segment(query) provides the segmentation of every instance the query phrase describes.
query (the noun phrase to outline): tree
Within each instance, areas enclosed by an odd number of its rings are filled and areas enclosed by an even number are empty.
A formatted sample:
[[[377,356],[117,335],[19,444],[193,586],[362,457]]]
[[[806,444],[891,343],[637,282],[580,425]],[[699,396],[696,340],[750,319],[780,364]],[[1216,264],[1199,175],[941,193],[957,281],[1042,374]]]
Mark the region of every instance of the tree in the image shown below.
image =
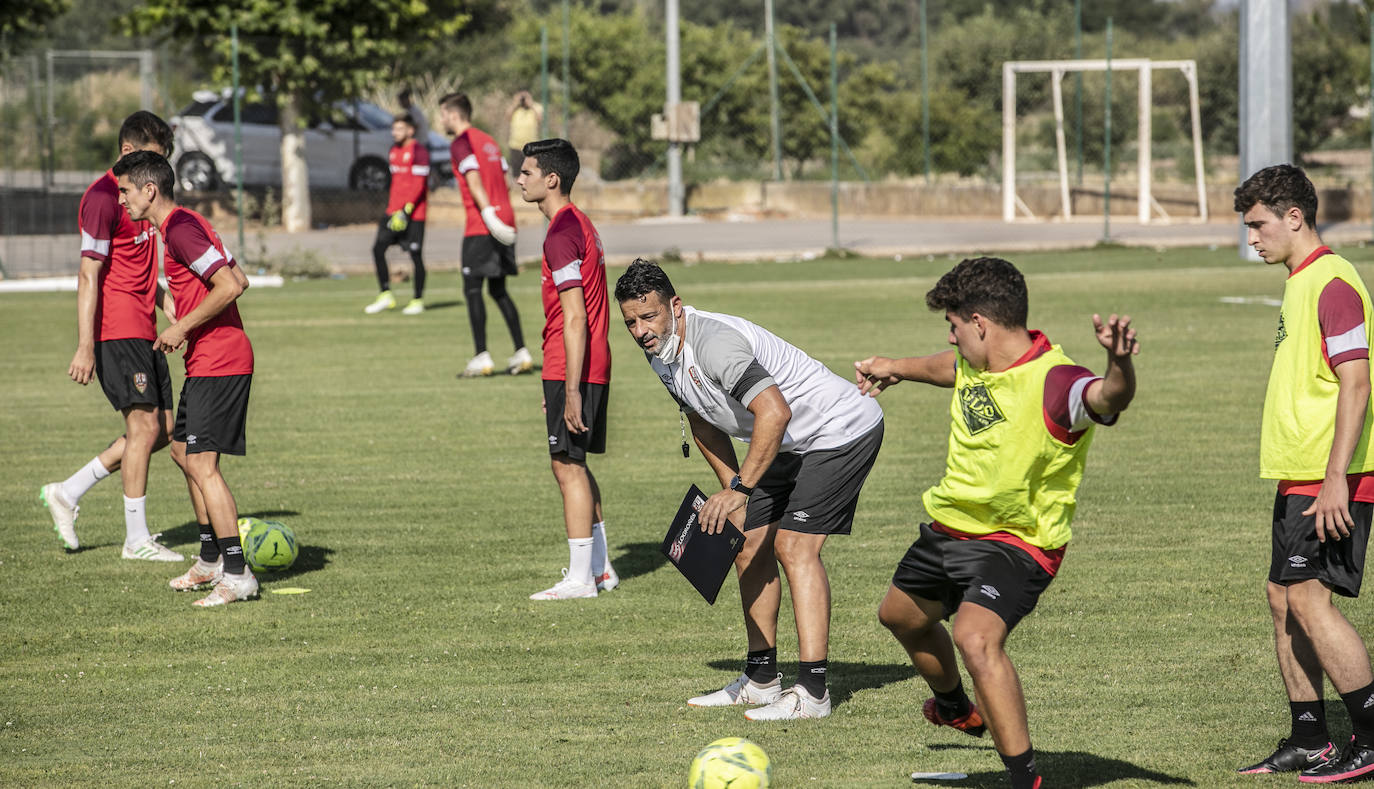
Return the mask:
[[[42,34],[48,27],[53,19],[63,14],[71,4],[71,0],[18,0],[14,2],[0,3],[0,58],[7,55],[12,51],[20,51],[34,37]]]
[[[303,121],[315,107],[359,94],[372,82],[388,73],[413,48],[448,41],[471,20],[468,0],[324,0],[308,3],[222,3],[217,0],[149,0],[126,17],[132,32],[203,42],[199,52],[216,82],[227,83],[232,72],[230,26],[237,23],[240,39],[241,83],[267,93],[280,107],[283,225],[290,232],[310,228],[308,177],[304,156]]]

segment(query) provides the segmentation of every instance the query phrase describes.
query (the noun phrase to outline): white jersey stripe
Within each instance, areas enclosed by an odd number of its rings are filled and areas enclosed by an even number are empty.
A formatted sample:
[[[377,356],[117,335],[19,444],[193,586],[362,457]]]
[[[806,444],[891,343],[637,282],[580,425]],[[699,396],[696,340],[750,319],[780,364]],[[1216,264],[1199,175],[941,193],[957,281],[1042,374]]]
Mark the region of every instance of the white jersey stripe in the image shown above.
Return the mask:
[[[1328,356],[1333,357],[1354,350],[1368,350],[1369,346],[1365,325],[1361,323],[1348,331],[1339,335],[1326,338]]]
[[[410,169],[413,176],[428,176],[431,168],[427,165],[415,165]]]
[[[478,160],[474,154],[469,154],[458,163],[457,170],[460,174],[464,174],[468,172],[479,168]]]
[[[189,267],[199,276],[202,276],[216,263],[225,259],[214,246],[209,246],[201,256],[191,263]]]
[[[1068,397],[1068,407],[1071,425],[1070,432],[1081,432],[1092,426],[1094,422],[1086,404],[1085,395],[1087,386],[1101,377],[1094,376],[1083,376],[1075,381],[1071,386]]]
[[[567,282],[574,281],[582,282],[581,268],[583,261],[579,259],[557,269],[553,269],[551,273],[554,285],[557,287]]]
[[[83,229],[81,235],[82,239],[81,252],[92,252],[97,255],[108,256],[111,250],[111,240],[97,240]]]

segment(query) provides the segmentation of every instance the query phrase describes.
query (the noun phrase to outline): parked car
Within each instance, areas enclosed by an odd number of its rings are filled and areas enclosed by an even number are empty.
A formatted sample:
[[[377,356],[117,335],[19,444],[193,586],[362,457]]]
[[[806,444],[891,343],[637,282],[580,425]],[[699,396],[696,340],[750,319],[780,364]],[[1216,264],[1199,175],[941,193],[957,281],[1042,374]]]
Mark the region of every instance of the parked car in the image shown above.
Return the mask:
[[[390,179],[388,152],[393,143],[391,136],[392,114],[373,103],[358,100],[337,102],[308,121],[304,138],[310,186],[386,191]],[[223,184],[238,184],[235,165],[232,92],[196,91],[190,104],[170,120],[175,140],[174,167],[180,188],[194,191],[215,190]],[[243,185],[279,185],[281,180],[280,134],[277,106],[270,102],[242,102],[241,110]],[[452,184],[449,140],[431,130],[427,140],[431,158],[431,188]]]

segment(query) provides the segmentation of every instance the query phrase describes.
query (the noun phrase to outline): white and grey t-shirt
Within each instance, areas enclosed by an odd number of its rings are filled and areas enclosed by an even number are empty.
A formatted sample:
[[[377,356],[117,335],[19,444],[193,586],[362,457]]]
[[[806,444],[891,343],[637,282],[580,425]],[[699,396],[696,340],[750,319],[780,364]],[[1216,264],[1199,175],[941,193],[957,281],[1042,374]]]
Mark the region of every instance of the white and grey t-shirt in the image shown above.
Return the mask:
[[[653,369],[683,410],[692,411],[737,440],[749,441],[755,420],[747,405],[768,386],[776,384],[792,413],[779,451],[795,453],[839,448],[866,434],[882,421],[882,411],[875,399],[860,394],[857,387],[799,349],[766,330],[742,318],[697,310],[685,305],[682,350],[674,363],[666,364],[646,353]]]

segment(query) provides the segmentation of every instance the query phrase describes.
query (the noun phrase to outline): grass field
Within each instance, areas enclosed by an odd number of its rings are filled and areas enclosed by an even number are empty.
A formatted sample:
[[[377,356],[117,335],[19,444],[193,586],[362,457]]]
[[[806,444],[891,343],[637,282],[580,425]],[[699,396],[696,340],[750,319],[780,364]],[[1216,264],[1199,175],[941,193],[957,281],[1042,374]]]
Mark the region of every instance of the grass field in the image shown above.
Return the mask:
[[[592,463],[606,497],[609,540],[623,587],[591,602],[533,603],[526,596],[553,583],[566,560],[559,501],[548,466],[537,378],[454,379],[472,348],[456,274],[431,276],[431,311],[418,318],[360,313],[373,294],[369,277],[248,291],[241,306],[257,355],[247,457],[224,460],[241,512],[289,522],[305,548],[295,568],[263,585],[313,590],[203,611],[166,586],[177,567],[123,561],[118,478],[103,482],[82,500],[80,552],[63,551],[36,496],[40,484],[72,474],[121,429],[97,386],[76,387],[64,375],[74,346],[72,294],[0,295],[0,394],[0,786],[682,786],[694,752],[718,736],[747,735],[771,754],[777,787],[908,786],[912,770],[966,771],[965,787],[1003,787],[1005,778],[991,743],[927,725],[919,710],[928,693],[874,611],[923,514],[918,495],[942,473],[950,393],[908,383],[885,393],[886,443],[864,491],[852,537],[832,539],[825,552],[834,592],[830,672],[834,711],[829,720],[757,725],[738,709],[688,710],[683,700],[733,679],[743,656],[743,630],[732,580],[711,609],[656,551],[685,485],[713,481],[703,460],[681,458],[676,410],[623,329],[613,320],[609,452]],[[1267,571],[1272,485],[1257,479],[1258,422],[1278,310],[1256,300],[1280,296],[1284,271],[1236,260],[1234,250],[1106,251],[1011,256],[1029,276],[1032,321],[1078,361],[1100,370],[1104,359],[1091,333],[1092,312],[1129,311],[1142,335],[1138,399],[1117,427],[1098,432],[1081,493],[1073,543],[1060,576],[1009,643],[1027,691],[1033,739],[1048,786],[1253,786],[1230,771],[1269,752],[1288,727],[1261,585]],[[924,309],[923,294],[954,260],[677,265],[668,269],[687,304],[750,317],[844,374],[856,357],[934,352],[945,347],[944,319]],[[174,547],[190,554],[198,541],[181,477],[164,453],[154,458],[149,491],[150,524]],[[511,283],[533,346],[542,325],[536,277],[527,273]],[[785,597],[779,649],[786,682],[795,678],[796,642]],[[1364,599],[1343,606],[1359,631],[1370,634],[1374,615]],[[499,314],[489,309],[493,356],[510,352]],[[1349,729],[1338,703],[1329,706],[1337,738]],[[1374,254],[1350,250],[1368,279]]]

